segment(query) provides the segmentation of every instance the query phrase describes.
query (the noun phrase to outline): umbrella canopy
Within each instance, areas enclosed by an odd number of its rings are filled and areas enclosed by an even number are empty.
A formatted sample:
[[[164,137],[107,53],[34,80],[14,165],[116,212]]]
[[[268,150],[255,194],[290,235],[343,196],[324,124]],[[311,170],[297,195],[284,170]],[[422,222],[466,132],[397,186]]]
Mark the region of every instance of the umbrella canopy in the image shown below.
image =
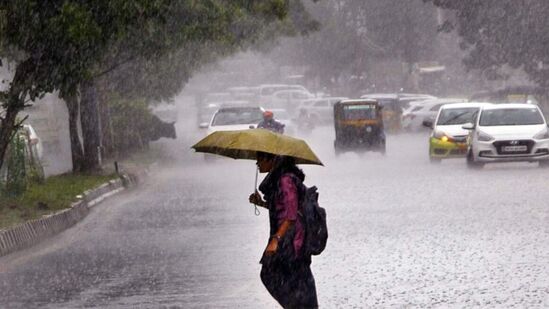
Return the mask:
[[[198,152],[209,153],[220,155],[236,159],[246,159],[255,160],[257,152],[263,152],[276,155],[289,156],[294,158],[297,164],[310,164],[323,165],[322,163],[310,148],[305,141],[276,133],[263,129],[248,129],[250,130],[227,131],[217,131],[207,136],[192,147]]]

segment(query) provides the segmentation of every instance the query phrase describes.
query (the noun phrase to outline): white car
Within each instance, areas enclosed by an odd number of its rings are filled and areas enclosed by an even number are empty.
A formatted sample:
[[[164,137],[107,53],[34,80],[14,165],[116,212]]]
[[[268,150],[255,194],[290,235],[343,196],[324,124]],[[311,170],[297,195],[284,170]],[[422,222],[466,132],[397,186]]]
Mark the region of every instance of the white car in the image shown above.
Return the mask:
[[[253,106],[247,101],[243,101],[229,100],[227,101],[223,101],[211,102],[199,107],[197,111],[197,119],[198,127],[202,129],[208,128],[210,124],[212,117],[220,108],[225,107],[238,107],[242,106],[244,107]]]
[[[279,91],[290,90],[294,90],[308,92],[306,88],[300,85],[275,84],[263,84],[258,87],[258,94],[259,98],[258,98],[260,106],[271,107],[277,107],[272,105],[275,99],[274,94]]]
[[[216,111],[211,120],[207,130],[208,135],[217,131],[223,131],[244,130],[257,128],[257,126],[263,119],[263,115],[264,109],[260,107],[223,107]],[[212,161],[218,157],[211,154],[205,154],[203,158],[207,161]]]
[[[302,102],[299,108],[305,109],[309,115],[312,121],[313,121],[317,124],[327,124],[333,122],[333,114],[334,104],[340,101],[347,99],[349,99],[345,97],[327,97],[323,98],[319,98],[306,100]]]
[[[217,131],[221,131],[244,130],[252,128],[256,128],[259,123],[263,120],[263,108],[259,107],[226,107],[224,108],[220,108],[213,116],[208,127],[207,133],[210,134]]]
[[[538,161],[540,165],[547,165],[549,158],[549,130],[545,119],[539,107],[529,104],[495,104],[482,108],[476,122],[464,125],[463,128],[469,130],[467,159],[468,167],[481,167],[486,163],[494,162],[525,161],[533,162]]]
[[[299,90],[281,90],[272,94],[270,102],[266,105],[261,105],[267,108],[282,108],[292,112],[297,110],[301,103],[306,100],[314,98],[314,95],[307,91]]]
[[[467,101],[464,99],[434,99],[430,100],[420,101],[414,102],[410,102],[410,109],[403,112],[402,117],[402,126],[404,129],[417,131],[421,129],[424,120],[429,120],[434,121],[435,117],[436,118],[440,108],[444,105],[449,104],[462,103]]]

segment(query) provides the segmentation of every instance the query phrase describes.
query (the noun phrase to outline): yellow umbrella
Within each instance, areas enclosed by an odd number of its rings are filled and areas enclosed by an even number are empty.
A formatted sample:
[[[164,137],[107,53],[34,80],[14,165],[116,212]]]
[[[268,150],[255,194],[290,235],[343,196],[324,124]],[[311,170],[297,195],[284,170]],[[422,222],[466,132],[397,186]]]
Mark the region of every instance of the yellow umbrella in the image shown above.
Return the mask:
[[[257,152],[263,152],[277,155],[293,157],[297,164],[308,164],[323,165],[322,163],[310,148],[305,141],[284,135],[279,134],[263,129],[248,129],[250,130],[227,131],[217,131],[207,136],[192,147],[198,152],[210,153],[224,156],[236,159],[246,159],[255,160]]]

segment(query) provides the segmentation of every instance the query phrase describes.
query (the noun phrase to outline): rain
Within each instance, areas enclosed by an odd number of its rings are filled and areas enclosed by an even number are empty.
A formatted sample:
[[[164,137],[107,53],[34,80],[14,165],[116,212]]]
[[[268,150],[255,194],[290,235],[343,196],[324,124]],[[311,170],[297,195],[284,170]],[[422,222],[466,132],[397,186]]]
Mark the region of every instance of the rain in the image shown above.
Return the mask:
[[[17,1],[0,1],[0,308],[482,308],[549,308],[549,216],[547,180],[549,161],[549,102],[548,3],[543,0],[454,1],[434,0],[148,1]],[[62,227],[45,226],[43,234],[35,228],[23,237],[15,236],[23,229],[73,210],[84,211]],[[316,252],[311,231],[322,222],[311,219],[311,211],[326,210],[327,245]],[[318,191],[318,201],[305,198],[313,185]]]

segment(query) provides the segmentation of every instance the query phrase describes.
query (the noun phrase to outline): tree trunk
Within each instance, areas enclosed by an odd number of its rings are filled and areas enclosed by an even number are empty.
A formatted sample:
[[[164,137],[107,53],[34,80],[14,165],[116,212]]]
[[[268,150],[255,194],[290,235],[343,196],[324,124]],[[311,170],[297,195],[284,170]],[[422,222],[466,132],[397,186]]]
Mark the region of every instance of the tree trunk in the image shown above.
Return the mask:
[[[65,102],[68,109],[69,119],[69,132],[70,136],[71,148],[73,171],[74,173],[81,172],[84,166],[84,154],[78,131],[79,104],[77,95],[74,94],[65,96],[64,98]]]
[[[12,138],[15,132],[17,115],[22,108],[18,107],[24,105],[19,103],[12,104],[8,103],[5,112],[5,114],[0,123],[0,170],[3,165],[6,152]],[[13,96],[7,100],[18,100],[18,96]]]
[[[28,90],[26,86],[26,76],[36,68],[32,59],[27,59],[17,65],[14,77],[10,85],[9,90],[2,93],[5,97],[6,101],[0,101],[5,109],[5,114],[0,117],[0,170],[4,163],[4,158],[11,139],[15,133],[17,122],[17,114],[25,108],[25,100],[27,96]]]
[[[109,102],[108,89],[105,85],[106,80],[103,78],[99,78],[101,79],[96,80],[98,96],[98,102],[99,116],[101,120],[102,126],[101,126],[103,153],[105,157],[111,157],[114,153],[114,144],[112,130],[112,123],[110,115],[110,110],[108,102]]]
[[[92,79],[91,81],[86,81],[81,84],[81,102],[80,117],[81,121],[84,146],[84,158],[83,171],[91,171],[100,169],[101,159],[101,149],[102,145],[101,140],[101,123],[99,115],[98,102],[98,97],[95,83]]]

